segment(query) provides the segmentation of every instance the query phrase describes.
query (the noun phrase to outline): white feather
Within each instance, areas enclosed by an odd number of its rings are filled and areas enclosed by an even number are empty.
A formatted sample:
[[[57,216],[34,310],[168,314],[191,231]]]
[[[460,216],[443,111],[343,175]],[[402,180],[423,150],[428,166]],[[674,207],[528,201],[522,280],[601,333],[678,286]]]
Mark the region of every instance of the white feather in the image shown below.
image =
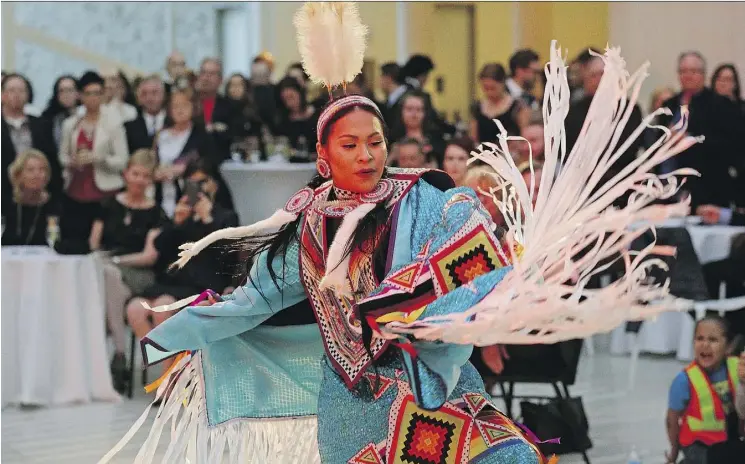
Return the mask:
[[[351,2],[306,2],[297,12],[294,19],[297,35],[298,46],[304,68],[312,81],[330,87],[352,81],[362,68],[366,44],[367,28],[361,22],[357,6]]]
[[[691,302],[676,300],[669,295],[668,282],[653,284],[649,282],[649,271],[655,267],[666,268],[660,259],[649,259],[656,249],[654,243],[639,253],[629,251],[630,243],[647,229],[673,215],[684,216],[689,208],[687,202],[664,206],[651,204],[656,200],[672,197],[680,187],[676,175],[698,174],[691,169],[681,169],[670,175],[659,177],[649,172],[656,166],[700,140],[685,135],[687,112],[673,133],[665,127],[659,141],[606,183],[599,184],[613,164],[659,112],[649,115],[623,144],[618,143],[638,96],[648,63],[630,76],[618,49],[608,49],[602,58],[605,63],[604,74],[591,104],[578,140],[567,158],[563,123],[569,108],[569,93],[564,62],[553,41],[550,61],[546,68],[547,80],[543,110],[546,154],[540,188],[534,209],[531,203],[533,180],[527,186],[509,153],[507,143],[511,139],[497,120],[501,134],[496,144],[484,144],[472,155],[494,168],[501,196],[492,195],[507,221],[509,249],[514,251],[514,241],[523,246],[525,252],[519,257],[512,255],[513,269],[479,304],[462,313],[424,319],[413,324],[390,324],[385,328],[391,332],[412,334],[419,338],[480,345],[500,343],[551,343],[611,330],[624,321],[648,318],[666,310],[691,308]],[[619,254],[625,265],[625,276],[603,289],[585,289],[588,280],[611,265],[599,263]],[[632,192],[627,205],[620,209],[613,208],[612,203],[628,191]],[[579,277],[575,286],[565,283],[573,277]],[[579,253],[591,246],[585,255]]]
[[[333,289],[337,292],[346,296],[351,296],[351,290],[348,280],[348,273],[350,254],[343,255],[348,244],[361,219],[375,208],[375,204],[367,203],[363,203],[344,216],[344,218],[329,249],[326,262],[326,274],[319,284],[320,290]]]

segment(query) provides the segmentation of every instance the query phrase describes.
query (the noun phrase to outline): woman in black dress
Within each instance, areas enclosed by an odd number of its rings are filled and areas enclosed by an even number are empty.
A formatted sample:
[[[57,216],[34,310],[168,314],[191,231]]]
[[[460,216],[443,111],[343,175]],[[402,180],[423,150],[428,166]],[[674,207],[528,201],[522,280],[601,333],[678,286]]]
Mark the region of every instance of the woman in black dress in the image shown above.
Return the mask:
[[[50,99],[46,108],[43,112],[41,116],[51,127],[55,142],[55,146],[60,146],[62,135],[62,125],[63,121],[74,113],[80,103],[77,86],[77,81],[72,75],[63,75],[57,79],[54,85],[53,94]]]
[[[476,144],[487,142],[496,142],[499,131],[498,127],[493,120],[498,119],[510,135],[519,135],[523,127],[527,125],[530,114],[529,108],[520,100],[512,97],[506,89],[506,73],[504,68],[501,64],[491,63],[484,65],[479,75],[480,83],[484,96],[482,100],[474,102],[471,106],[470,136]]]
[[[35,149],[30,149],[23,153],[10,165],[9,174],[13,190],[13,205],[3,212],[4,218],[4,228],[1,241],[3,246],[10,245],[22,246],[37,245],[46,246],[51,241],[56,240],[58,232],[59,207],[46,189],[50,179],[50,166],[45,154]]]
[[[308,104],[306,91],[295,78],[286,77],[277,84],[277,90],[280,101],[278,110],[279,116],[275,135],[287,137],[290,147],[296,149],[302,149],[301,145],[304,141],[306,150],[313,152],[317,143],[316,126],[318,114],[313,106]]]
[[[435,128],[435,122],[429,117],[430,113],[427,107],[427,95],[418,90],[413,90],[408,92],[401,98],[399,119],[391,129],[391,137],[394,141],[399,142],[405,139],[416,139],[421,144],[423,152],[427,160],[435,161],[440,169],[443,164],[445,145],[441,135]]]
[[[147,237],[156,235],[167,219],[162,209],[147,193],[152,184],[156,162],[154,153],[147,149],[140,149],[133,154],[124,173],[125,191],[105,201],[102,206],[100,216],[94,222],[89,242],[91,250],[105,250],[112,259],[104,266],[107,314],[108,323],[115,346],[115,352],[111,364],[111,368],[115,388],[121,392],[127,391],[130,380],[125,355],[126,344],[125,337],[124,308],[131,295],[138,295],[155,281],[151,259],[144,250]]]

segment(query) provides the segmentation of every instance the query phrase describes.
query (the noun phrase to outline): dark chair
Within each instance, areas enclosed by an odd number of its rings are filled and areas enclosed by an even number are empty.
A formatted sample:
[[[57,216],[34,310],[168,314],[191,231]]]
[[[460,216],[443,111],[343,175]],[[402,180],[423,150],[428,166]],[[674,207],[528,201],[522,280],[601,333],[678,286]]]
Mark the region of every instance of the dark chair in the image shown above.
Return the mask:
[[[138,348],[139,343],[134,331],[131,335],[130,354],[130,380],[128,388],[128,396],[130,399],[133,398],[133,389],[135,376],[136,364],[136,356],[140,355]],[[143,366],[142,373],[142,385],[145,386],[148,384],[147,375],[147,368]]]
[[[504,369],[501,374],[496,375],[488,369],[480,358],[480,350],[474,350],[472,361],[481,374],[488,389],[496,384],[502,393],[494,396],[503,399],[506,406],[505,414],[509,417],[514,419],[513,413],[514,399],[552,400],[556,398],[571,399],[568,387],[574,384],[576,380],[577,370],[583,344],[583,340],[577,339],[550,345],[511,345],[506,347],[510,358],[504,360]],[[550,384],[553,388],[556,396],[527,395],[529,396],[515,395],[514,388],[517,383]],[[591,464],[585,450],[581,454],[586,464]]]

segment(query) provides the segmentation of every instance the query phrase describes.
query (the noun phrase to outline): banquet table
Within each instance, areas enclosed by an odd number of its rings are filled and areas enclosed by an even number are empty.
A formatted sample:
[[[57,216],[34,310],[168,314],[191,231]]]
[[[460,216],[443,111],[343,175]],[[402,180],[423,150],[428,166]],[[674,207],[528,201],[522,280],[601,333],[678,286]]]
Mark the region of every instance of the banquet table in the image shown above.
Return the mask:
[[[121,398],[113,388],[106,350],[102,267],[100,261],[92,255],[59,255],[47,247],[3,247],[1,255],[2,263],[2,406],[16,404],[46,406],[97,401],[117,401]]]
[[[692,341],[695,323],[693,319],[687,312],[662,314],[654,320],[643,322],[637,341],[640,352],[659,354],[675,353],[677,358],[682,361],[689,361],[693,358],[692,347]],[[668,223],[662,227],[685,227],[689,234],[698,259],[702,265],[711,262],[726,258],[730,252],[732,239],[737,235],[745,232],[745,227],[718,225],[708,225],[692,224],[690,219],[681,223]],[[612,331],[610,351],[614,354],[624,354],[630,352],[630,339],[625,332],[625,324]]]
[[[282,208],[290,197],[312,179],[316,172],[315,163],[296,163],[278,162],[244,163],[229,161],[222,164],[220,168],[221,173],[231,191],[233,199],[241,225],[248,225],[271,216],[277,209]]]

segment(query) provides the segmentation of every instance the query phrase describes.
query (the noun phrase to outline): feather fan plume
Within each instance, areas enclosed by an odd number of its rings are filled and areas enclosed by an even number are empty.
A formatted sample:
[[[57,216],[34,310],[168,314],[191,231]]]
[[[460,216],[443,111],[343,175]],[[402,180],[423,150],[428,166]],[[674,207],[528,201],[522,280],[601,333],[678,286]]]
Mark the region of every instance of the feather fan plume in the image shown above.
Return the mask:
[[[665,248],[651,245],[639,252],[630,251],[631,241],[671,216],[684,216],[688,210],[688,201],[667,205],[652,204],[657,200],[674,197],[680,186],[677,176],[698,174],[690,169],[681,169],[661,177],[650,172],[654,167],[701,140],[686,135],[687,113],[673,130],[657,126],[663,133],[659,140],[609,180],[602,183],[611,167],[658,114],[670,112],[664,108],[647,116],[626,141],[618,143],[635,104],[649,64],[629,76],[618,48],[608,48],[602,58],[605,64],[604,73],[575,146],[570,154],[566,154],[564,124],[570,101],[564,60],[553,41],[550,60],[545,69],[547,77],[543,107],[546,152],[540,188],[536,188],[533,174],[528,186],[508,151],[508,141],[522,138],[508,136],[499,121],[495,120],[501,132],[497,143],[484,143],[471,156],[492,166],[498,186],[489,192],[505,218],[509,229],[506,238],[511,251],[521,244],[522,254],[510,257],[514,267],[497,286],[475,306],[462,313],[427,318],[410,324],[389,323],[384,330],[389,338],[397,334],[411,334],[421,339],[478,345],[548,343],[571,339],[611,330],[624,321],[649,318],[663,311],[687,309],[691,303],[669,296],[668,282],[650,283],[649,272],[654,267],[665,268],[664,262],[653,256]],[[586,289],[589,279],[604,271],[614,259],[621,259],[626,271],[620,279],[601,289]],[[614,208],[612,203],[629,191],[631,196],[623,208]],[[535,208],[530,200],[538,189]]]
[[[367,27],[361,22],[357,6],[351,2],[306,2],[297,12],[294,19],[297,35],[298,46],[304,68],[313,82],[324,85],[329,88],[352,81],[362,68],[366,44]]]

